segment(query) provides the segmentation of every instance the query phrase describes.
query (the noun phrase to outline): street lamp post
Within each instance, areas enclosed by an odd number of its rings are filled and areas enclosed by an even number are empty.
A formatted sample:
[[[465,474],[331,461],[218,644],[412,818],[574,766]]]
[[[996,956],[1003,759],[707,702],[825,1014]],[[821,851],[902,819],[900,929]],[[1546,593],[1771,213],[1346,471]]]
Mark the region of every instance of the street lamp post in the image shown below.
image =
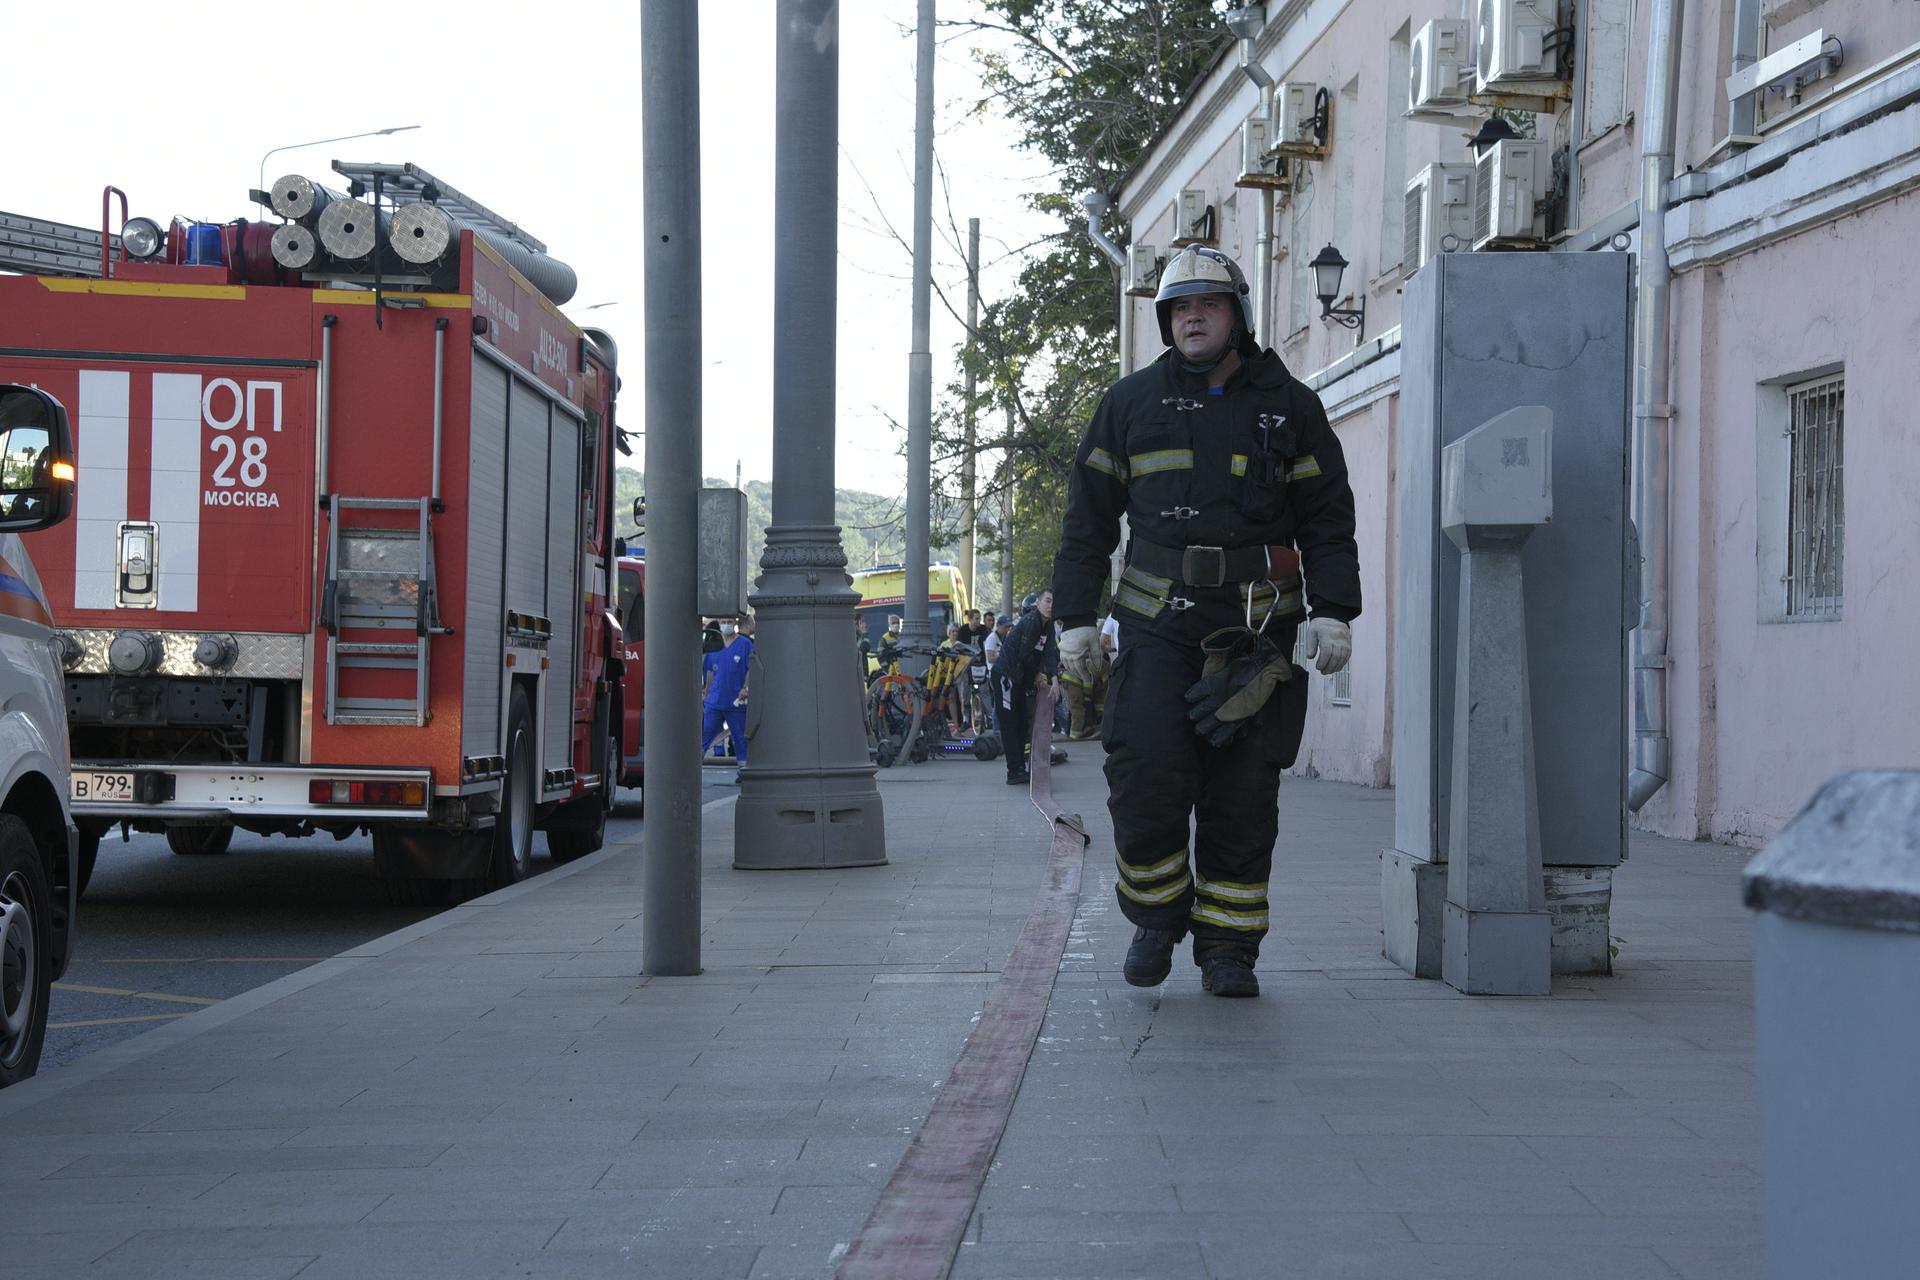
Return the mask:
[[[257,190],[265,191],[264,173],[267,160],[274,154],[331,143],[393,134],[420,128],[419,125],[396,126],[271,148],[260,159]]]
[[[886,863],[884,812],[861,718],[864,690],[854,637],[854,604],[834,501],[840,17],[838,0],[778,0],[775,66],[774,241],[772,373],[775,387],[772,516],[751,602],[758,624],[747,729],[752,753],[735,810],[734,866],[743,870],[875,866]]]

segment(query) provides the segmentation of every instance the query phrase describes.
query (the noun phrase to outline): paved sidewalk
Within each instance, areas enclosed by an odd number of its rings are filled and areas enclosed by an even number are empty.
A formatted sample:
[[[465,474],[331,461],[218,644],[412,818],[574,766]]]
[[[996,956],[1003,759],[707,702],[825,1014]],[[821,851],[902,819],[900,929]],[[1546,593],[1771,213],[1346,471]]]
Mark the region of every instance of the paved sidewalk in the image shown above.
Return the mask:
[[[1039,891],[1048,829],[995,765],[942,761],[883,773],[891,865],[839,872],[734,872],[730,804],[706,814],[702,976],[654,980],[642,976],[640,850],[619,848],[433,919],[0,1094],[0,1272],[10,1277],[828,1276],[864,1222],[963,1045]],[[1133,990],[1117,973],[1130,931],[1112,905],[1114,871],[1097,750],[1080,743],[1054,778],[1064,808],[1084,813],[1092,834],[1079,910],[1038,1046],[952,1274],[962,1277],[1749,1277],[1761,1271],[1748,924],[1737,895],[1743,851],[1641,838],[1616,883],[1617,977],[1557,983],[1552,999],[1470,999],[1406,976],[1379,957],[1377,854],[1392,834],[1391,793],[1289,779],[1260,1001],[1207,998],[1184,955],[1163,989]]]

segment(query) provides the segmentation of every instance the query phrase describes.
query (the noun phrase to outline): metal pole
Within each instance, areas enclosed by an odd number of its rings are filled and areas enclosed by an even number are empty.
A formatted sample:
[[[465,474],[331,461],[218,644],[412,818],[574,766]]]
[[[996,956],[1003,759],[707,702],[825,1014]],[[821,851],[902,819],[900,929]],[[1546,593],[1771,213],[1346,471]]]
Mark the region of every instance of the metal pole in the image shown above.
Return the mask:
[[[1653,0],[1650,18],[1642,160],[1639,287],[1634,328],[1635,360],[1632,514],[1641,552],[1640,617],[1632,634],[1635,730],[1627,804],[1636,814],[1671,777],[1671,743],[1667,730],[1670,606],[1670,538],[1669,517],[1670,437],[1674,410],[1670,402],[1668,308],[1671,271],[1665,233],[1668,185],[1673,178],[1683,0]]]
[[[935,0],[919,0],[913,234],[912,331],[909,374],[905,581],[902,640],[925,643],[931,639],[928,598],[931,408],[930,298],[932,238],[932,180],[933,79]],[[909,664],[923,673],[929,664],[922,658]]]
[[[1002,544],[1000,565],[1002,617],[1011,612],[1017,603],[1014,593],[1014,567],[1013,548],[1016,480],[1015,453],[1010,443],[1003,461],[1004,482],[1002,490],[1002,509],[1001,516]],[[1006,438],[1011,442],[1015,429],[1015,415],[1013,405],[1006,406]]]
[[[962,474],[963,533],[960,566],[974,605],[978,606],[979,586],[975,571],[976,565],[977,477],[975,451],[976,445],[976,375],[974,366],[979,297],[979,247],[980,223],[978,217],[969,219],[967,334],[968,363],[965,371],[964,446]]]
[[[698,27],[696,0],[655,0],[641,8],[641,79],[644,183],[645,379],[647,545],[658,554],[650,556],[644,622],[649,649],[644,680],[645,738],[658,745],[679,744],[681,749],[657,749],[649,760],[644,879],[643,966],[650,975],[688,975],[700,973],[700,762],[695,748],[700,730],[698,617],[693,549],[697,544],[696,493],[701,483],[701,248],[700,241]]]
[[[752,603],[758,624],[747,731],[750,754],[736,808],[734,867],[774,869],[878,865],[886,862],[883,809],[861,719],[863,689],[855,661],[854,593],[834,512],[839,20],[837,0],[780,0],[777,6],[775,143],[773,327],[774,439],[772,517]]]

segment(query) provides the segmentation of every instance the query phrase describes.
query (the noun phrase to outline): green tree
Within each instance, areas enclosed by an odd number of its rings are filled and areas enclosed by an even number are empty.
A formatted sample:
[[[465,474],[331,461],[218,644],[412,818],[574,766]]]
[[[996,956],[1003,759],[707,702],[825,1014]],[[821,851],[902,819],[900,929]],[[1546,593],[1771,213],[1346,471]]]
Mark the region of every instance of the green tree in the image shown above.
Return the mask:
[[[983,0],[981,17],[944,24],[974,35],[986,93],[974,109],[1004,112],[1021,128],[1024,146],[1054,166],[1054,188],[1031,196],[1032,207],[1060,218],[1060,229],[1029,249],[1014,290],[988,304],[964,358],[976,373],[975,407],[982,423],[974,452],[999,456],[979,461],[981,506],[991,514],[1010,486],[1015,507],[1011,530],[1016,580],[1022,590],[1049,575],[1078,439],[1100,396],[1117,375],[1117,272],[1087,236],[1079,196],[1090,189],[1111,192],[1166,128],[1230,39],[1213,0]],[[957,494],[963,441],[964,382],[949,384],[934,444],[945,492]],[[1007,533],[990,514],[980,533],[983,554],[997,555]],[[1116,223],[1107,231],[1124,243],[1126,230]]]

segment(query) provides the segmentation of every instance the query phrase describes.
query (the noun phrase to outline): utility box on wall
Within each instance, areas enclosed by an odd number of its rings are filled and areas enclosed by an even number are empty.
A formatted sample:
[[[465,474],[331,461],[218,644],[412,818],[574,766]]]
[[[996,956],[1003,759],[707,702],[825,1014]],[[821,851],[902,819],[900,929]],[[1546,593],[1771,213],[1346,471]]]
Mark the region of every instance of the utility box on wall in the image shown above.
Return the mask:
[[[697,509],[698,544],[696,574],[697,609],[703,618],[743,616],[747,610],[747,494],[736,488],[708,488],[699,490]]]
[[[1386,955],[1419,976],[1439,977],[1448,843],[1460,552],[1440,531],[1441,450],[1467,432],[1519,405],[1543,405],[1552,412],[1552,520],[1529,537],[1522,558],[1538,812],[1548,906],[1554,916],[1554,970],[1560,973],[1608,972],[1611,869],[1624,858],[1626,841],[1627,631],[1637,618],[1638,560],[1630,552],[1627,481],[1631,382],[1631,260],[1625,253],[1442,253],[1406,284],[1403,317],[1400,418],[1395,473],[1397,486],[1394,675],[1395,847],[1383,852],[1382,897]]]

